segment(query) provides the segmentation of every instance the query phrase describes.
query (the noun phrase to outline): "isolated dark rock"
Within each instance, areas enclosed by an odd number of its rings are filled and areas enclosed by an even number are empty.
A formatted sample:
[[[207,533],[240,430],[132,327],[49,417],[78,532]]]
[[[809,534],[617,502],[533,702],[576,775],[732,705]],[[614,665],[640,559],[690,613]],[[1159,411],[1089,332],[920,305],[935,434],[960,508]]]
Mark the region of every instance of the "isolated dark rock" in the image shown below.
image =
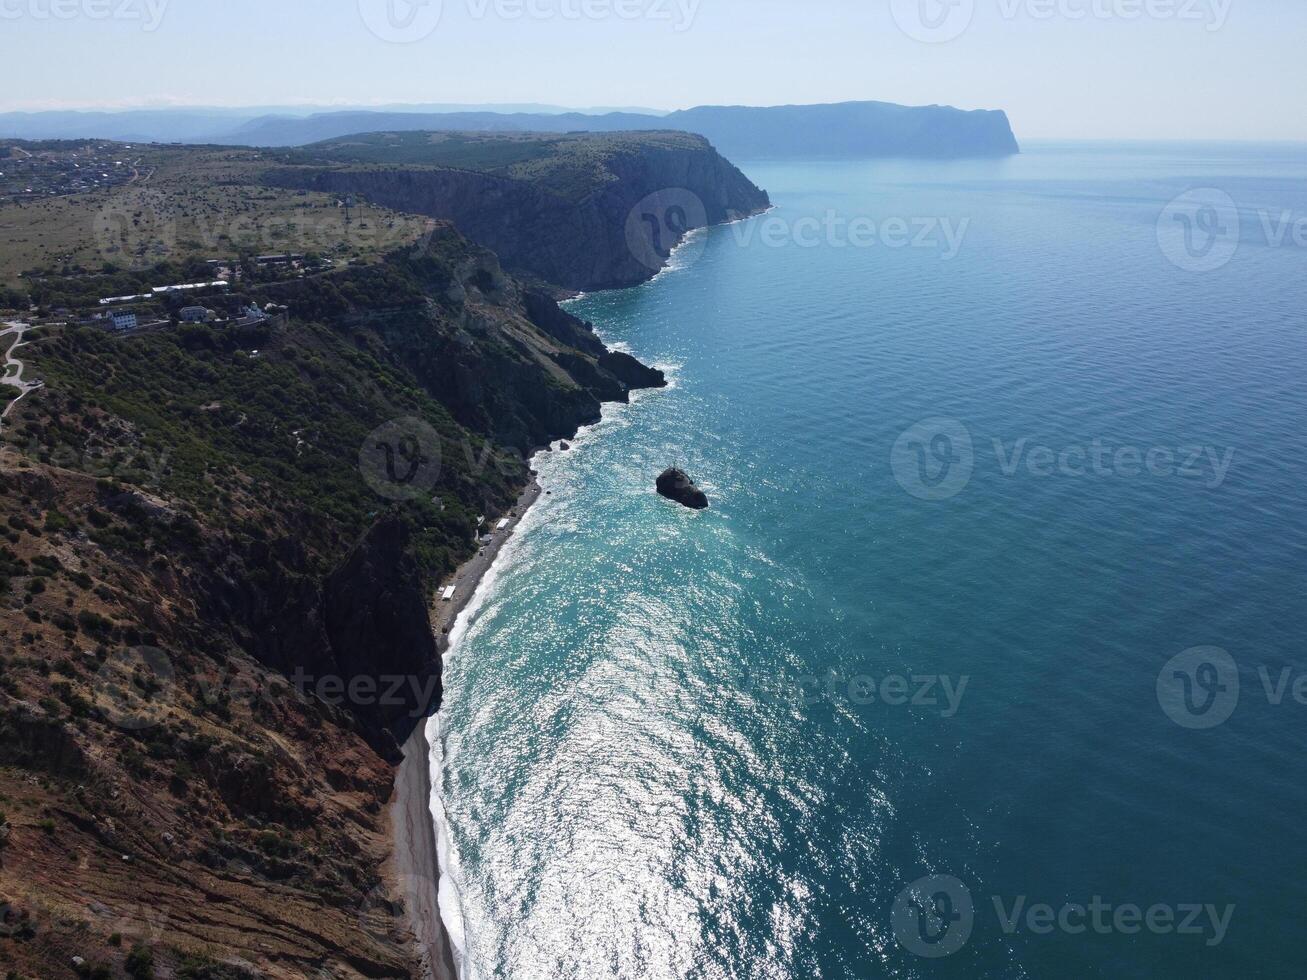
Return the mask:
[[[706,494],[696,486],[684,472],[675,468],[669,468],[657,479],[657,490],[659,494],[688,508],[698,510],[706,509],[710,506]]]

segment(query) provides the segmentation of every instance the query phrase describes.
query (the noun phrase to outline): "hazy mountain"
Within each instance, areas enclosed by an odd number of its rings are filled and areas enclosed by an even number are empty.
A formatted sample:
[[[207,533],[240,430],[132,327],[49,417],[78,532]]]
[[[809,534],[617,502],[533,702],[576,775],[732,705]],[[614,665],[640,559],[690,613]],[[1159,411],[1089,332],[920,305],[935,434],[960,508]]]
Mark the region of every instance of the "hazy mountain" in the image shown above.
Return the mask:
[[[235,143],[241,129],[259,120],[274,134],[277,145],[286,145],[277,126],[312,117],[343,117],[355,114],[448,114],[472,112],[490,114],[526,113],[550,116],[569,114],[590,115],[629,112],[655,118],[666,113],[655,109],[602,107],[578,109],[542,104],[453,104],[435,103],[413,104],[399,103],[373,106],[287,106],[155,108],[119,110],[62,110],[0,113],[0,138],[36,140],[94,138],[121,141],[202,143]],[[322,138],[344,135],[349,131],[332,131]]]
[[[908,107],[884,102],[854,102],[834,104],[760,108],[703,106],[674,113],[659,122],[661,126],[699,133],[707,137],[722,154],[737,159],[816,158],[846,158],[896,156],[919,157],[975,157],[1012,155],[1020,152],[1005,111],[965,111],[945,106]]]
[[[822,105],[766,107],[706,106],[664,114],[649,112],[589,112],[545,106],[500,106],[486,107],[428,106],[376,107],[323,111],[302,107],[267,111],[255,109],[134,110],[121,112],[10,113],[0,115],[0,137],[36,139],[92,137],[128,141],[204,143],[255,146],[298,146],[365,132],[425,130],[487,132],[605,132],[664,129],[696,133],[707,137],[722,153],[739,159],[875,157],[879,156],[944,157],[1002,156],[1020,152],[1004,111],[965,111],[945,106],[908,107],[882,102],[852,102]]]
[[[613,113],[602,115],[475,112],[443,114],[356,112],[322,114],[303,119],[271,117],[254,120],[230,135],[228,141],[244,145],[275,146],[302,145],[368,131],[572,132],[579,131],[607,132],[656,129],[675,130],[704,135],[726,156],[740,159],[884,157],[947,157],[1003,156],[1020,152],[1004,111],[965,111],[943,106],[907,107],[877,101],[821,105],[770,107],[699,107],[658,117],[632,113]]]

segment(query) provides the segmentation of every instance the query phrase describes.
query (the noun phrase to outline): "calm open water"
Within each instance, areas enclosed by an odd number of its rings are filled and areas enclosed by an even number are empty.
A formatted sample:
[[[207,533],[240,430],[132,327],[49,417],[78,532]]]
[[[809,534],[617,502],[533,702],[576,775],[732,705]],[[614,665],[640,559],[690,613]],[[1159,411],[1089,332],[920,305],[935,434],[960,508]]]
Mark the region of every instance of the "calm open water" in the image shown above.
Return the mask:
[[[469,978],[1301,977],[1307,970],[1301,927],[1307,902],[1307,708],[1293,695],[1307,662],[1307,225],[1307,147],[1053,145],[1002,162],[743,165],[778,205],[771,215],[707,233],[677,254],[673,269],[642,288],[587,297],[572,307],[612,341],[670,370],[675,385],[612,412],[571,451],[539,459],[546,496],[509,548],[449,663],[436,762],[452,868],[443,891]],[[709,491],[714,508],[697,515],[657,498],[653,479],[677,462]]]

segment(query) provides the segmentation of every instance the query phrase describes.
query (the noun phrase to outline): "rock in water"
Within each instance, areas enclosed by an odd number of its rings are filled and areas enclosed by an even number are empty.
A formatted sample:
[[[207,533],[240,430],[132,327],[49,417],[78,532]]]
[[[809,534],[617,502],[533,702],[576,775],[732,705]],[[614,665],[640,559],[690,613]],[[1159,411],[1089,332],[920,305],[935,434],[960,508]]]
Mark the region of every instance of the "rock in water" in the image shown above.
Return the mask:
[[[709,502],[706,494],[697,487],[682,470],[670,467],[657,479],[657,490],[660,495],[677,502],[690,509],[700,510],[708,508]]]

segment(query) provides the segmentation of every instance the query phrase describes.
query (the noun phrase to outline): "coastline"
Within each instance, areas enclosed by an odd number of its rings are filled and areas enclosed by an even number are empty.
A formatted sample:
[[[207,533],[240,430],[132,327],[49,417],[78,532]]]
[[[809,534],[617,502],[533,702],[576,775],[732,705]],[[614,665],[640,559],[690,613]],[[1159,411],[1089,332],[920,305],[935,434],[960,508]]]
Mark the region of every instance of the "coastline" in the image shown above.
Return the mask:
[[[432,809],[431,747],[426,725],[435,712],[429,713],[415,727],[402,748],[403,757],[396,770],[389,812],[392,851],[385,874],[396,896],[403,902],[405,923],[415,938],[421,954],[423,980],[459,980],[452,941],[444,924],[439,901],[440,868],[436,826]],[[439,654],[442,658],[449,648],[449,637],[458,618],[470,605],[482,581],[532,505],[538,500],[543,491],[534,475],[508,516],[509,525],[458,569],[444,585],[455,585],[454,598],[443,603],[439,590],[433,597],[431,621]]]
[[[439,897],[442,874],[436,816],[432,809],[433,788],[431,759],[433,747],[427,733],[428,724],[439,708],[423,717],[402,747],[403,759],[397,768],[390,810],[393,851],[388,865],[392,887],[403,902],[405,921],[423,954],[421,980],[460,980],[452,940],[443,918]],[[475,598],[479,586],[543,489],[533,469],[531,480],[508,515],[510,523],[493,540],[459,568],[442,587],[455,586],[455,596],[448,602],[441,601],[439,589],[432,599],[431,621],[440,658],[447,654],[456,623]],[[681,268],[675,258],[699,237],[709,235],[712,225],[688,232],[672,249],[665,264],[645,285]],[[772,205],[722,224],[727,225],[749,221],[776,208]],[[559,302],[563,308],[587,296],[580,291]],[[552,445],[539,451],[556,452]]]

